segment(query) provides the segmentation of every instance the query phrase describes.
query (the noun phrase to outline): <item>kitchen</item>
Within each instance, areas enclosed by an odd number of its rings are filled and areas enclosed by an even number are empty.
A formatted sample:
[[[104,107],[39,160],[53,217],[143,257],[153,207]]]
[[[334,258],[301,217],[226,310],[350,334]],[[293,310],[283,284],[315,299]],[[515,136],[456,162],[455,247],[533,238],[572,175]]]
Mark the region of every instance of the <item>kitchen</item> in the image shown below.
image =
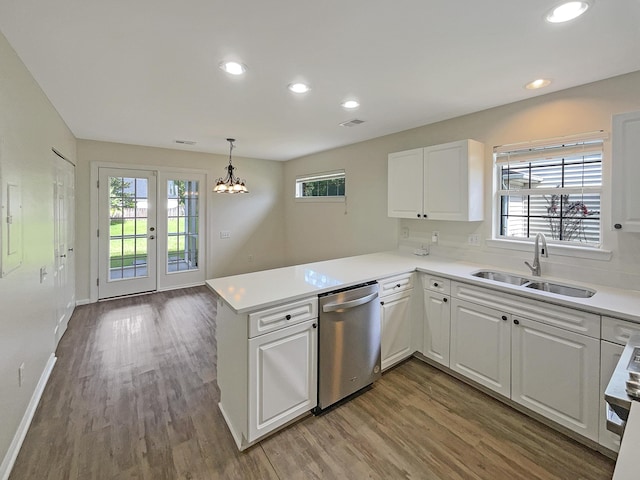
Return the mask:
[[[208,278],[353,255],[392,250],[399,245],[413,249],[430,240],[434,231],[439,231],[439,244],[431,246],[431,255],[439,255],[526,273],[523,260],[531,261],[531,250],[506,252],[485,243],[492,237],[492,202],[486,197],[484,221],[467,223],[397,219],[387,217],[387,154],[472,137],[486,145],[485,192],[492,191],[491,148],[496,145],[602,130],[611,132],[611,115],[640,109],[640,74],[634,72],[500,106],[418,127],[281,162],[251,158],[240,137],[233,161],[250,188],[250,196],[212,199],[207,221],[216,234],[209,236],[207,269]],[[38,89],[35,81],[3,39],[3,70],[13,74],[2,83],[3,115],[3,175],[7,174],[16,162],[36,193],[29,193],[29,216],[45,223],[49,218],[33,217],[37,204],[50,204],[48,190],[49,178],[41,173],[50,165],[45,156],[53,145],[76,163],[77,232],[76,245],[76,297],[81,304],[91,302],[91,236],[88,226],[91,222],[90,193],[91,162],[116,162],[133,165],[175,166],[206,170],[212,182],[223,170],[228,158],[222,150],[215,155],[185,150],[175,150],[113,143],[88,136],[76,140]],[[52,264],[48,229],[40,240],[42,231],[25,223],[24,238],[29,240],[32,255],[26,256],[24,266],[2,279],[4,383],[2,402],[11,414],[3,421],[2,452],[7,451],[26,407],[53,348],[50,335],[36,332],[49,331],[49,308],[53,295],[50,284],[31,281],[41,266]],[[607,261],[552,255],[544,261],[545,274],[575,282],[588,278],[598,285],[638,290],[638,235],[615,232],[606,227],[611,223],[610,211],[604,205],[611,192],[608,178],[610,166],[605,165],[603,195],[603,245],[614,254]],[[345,168],[348,176],[348,203],[322,204],[296,202],[292,193],[297,176]],[[18,389],[14,377],[23,359],[21,352],[27,352],[24,387]],[[468,246],[469,235],[479,234],[481,247]],[[218,231],[231,230],[231,239],[218,239]],[[342,242],[334,242],[336,230],[341,232]],[[405,227],[409,238],[400,238]],[[637,43],[629,42],[630,54]],[[20,324],[6,319],[21,318]],[[331,229],[319,228],[323,225],[332,225]],[[16,300],[24,306],[19,311]]]

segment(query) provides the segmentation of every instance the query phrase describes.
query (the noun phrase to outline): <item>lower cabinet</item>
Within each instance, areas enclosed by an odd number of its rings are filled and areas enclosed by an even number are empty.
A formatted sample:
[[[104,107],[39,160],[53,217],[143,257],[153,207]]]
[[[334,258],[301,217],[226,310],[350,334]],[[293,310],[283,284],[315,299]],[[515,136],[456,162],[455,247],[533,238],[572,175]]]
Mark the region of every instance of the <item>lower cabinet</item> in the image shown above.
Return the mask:
[[[512,370],[511,399],[520,404],[594,441],[598,441],[599,392],[600,344],[598,339],[579,334],[527,319],[514,316],[512,330]]]
[[[249,389],[248,442],[252,442],[315,407],[317,400],[317,319],[311,320],[249,339]]]
[[[380,298],[381,310],[381,366],[383,370],[408,357],[413,354],[414,350],[412,347],[412,323],[411,300],[412,288],[398,293],[385,296]]]
[[[497,310],[454,298],[451,303],[451,325],[450,368],[480,384],[505,396],[509,397],[511,392],[511,372],[510,368],[511,356],[511,334],[510,315]]]
[[[428,358],[448,367],[450,364],[450,340],[451,306],[450,297],[441,293],[432,291],[425,289],[423,297],[424,309],[423,355]]]
[[[604,397],[607,386],[621,356],[625,346],[603,340],[600,343],[601,352],[600,361],[600,414],[599,435],[598,440],[600,444],[618,453],[620,448],[621,436],[607,429],[607,420],[609,415],[615,416],[616,423],[620,421],[607,404]]]

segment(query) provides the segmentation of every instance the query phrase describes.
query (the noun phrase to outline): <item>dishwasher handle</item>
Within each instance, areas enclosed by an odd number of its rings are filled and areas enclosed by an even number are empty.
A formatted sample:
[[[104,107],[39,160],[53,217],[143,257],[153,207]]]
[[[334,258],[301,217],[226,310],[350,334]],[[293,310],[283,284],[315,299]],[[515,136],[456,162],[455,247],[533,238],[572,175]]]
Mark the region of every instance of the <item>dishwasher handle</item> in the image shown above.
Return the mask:
[[[342,303],[334,303],[323,305],[322,310],[324,312],[331,312],[343,309],[348,309],[352,308],[368,303],[378,297],[378,291],[368,295],[357,299]]]

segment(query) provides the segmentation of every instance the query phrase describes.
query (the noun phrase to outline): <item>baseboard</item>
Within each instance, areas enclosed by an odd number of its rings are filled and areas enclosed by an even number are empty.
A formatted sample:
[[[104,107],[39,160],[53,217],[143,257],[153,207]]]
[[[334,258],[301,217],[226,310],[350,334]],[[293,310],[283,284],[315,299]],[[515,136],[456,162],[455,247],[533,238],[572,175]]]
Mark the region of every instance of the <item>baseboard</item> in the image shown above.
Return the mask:
[[[76,300],[75,304],[76,306],[85,305],[93,303],[96,303],[92,300],[87,298],[87,299]]]
[[[181,289],[195,287],[205,285],[205,281],[199,281],[201,282],[197,282],[172,286],[168,286],[162,287],[157,290],[158,292],[162,292]]]
[[[53,353],[52,353],[43,371],[18,428],[0,467],[0,479],[4,480],[8,479],[12,469],[26,435],[52,370],[55,364],[57,359]]]

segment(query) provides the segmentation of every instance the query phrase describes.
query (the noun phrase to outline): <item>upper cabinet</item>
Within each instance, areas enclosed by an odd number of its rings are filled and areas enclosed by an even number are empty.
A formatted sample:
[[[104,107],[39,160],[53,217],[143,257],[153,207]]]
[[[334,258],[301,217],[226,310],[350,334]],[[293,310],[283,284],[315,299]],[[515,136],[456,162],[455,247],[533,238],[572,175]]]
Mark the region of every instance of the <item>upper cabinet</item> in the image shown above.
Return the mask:
[[[612,179],[613,213],[612,218],[614,228],[625,232],[640,232],[640,191],[637,187],[637,181],[640,176],[640,112],[613,115],[613,144]]]
[[[483,174],[484,144],[473,140],[463,140],[455,142],[388,154],[388,216],[400,218],[416,218],[436,220],[467,221],[483,221],[484,205],[484,183]]]

